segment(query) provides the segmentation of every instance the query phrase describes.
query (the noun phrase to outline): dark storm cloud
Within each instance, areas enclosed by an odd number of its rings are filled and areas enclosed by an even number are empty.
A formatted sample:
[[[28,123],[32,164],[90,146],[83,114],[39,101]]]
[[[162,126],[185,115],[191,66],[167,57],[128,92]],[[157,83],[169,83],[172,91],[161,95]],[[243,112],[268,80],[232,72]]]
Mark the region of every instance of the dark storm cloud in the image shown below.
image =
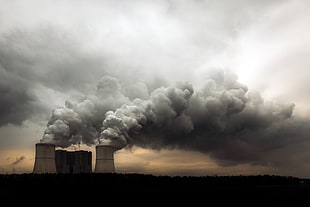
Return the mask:
[[[47,111],[44,111],[44,107],[37,96],[34,91],[36,84],[40,83],[39,75],[40,73],[39,68],[35,68],[40,61],[40,53],[35,45],[30,45],[34,42],[26,34],[17,31],[8,34],[2,35],[0,41],[0,91],[1,95],[0,102],[0,113],[1,117],[0,122],[0,126],[5,125],[10,123],[19,125],[24,121],[34,116]]]
[[[16,30],[9,31],[3,35],[0,40],[1,51],[0,52],[0,59],[5,71],[12,76],[18,76],[25,82],[31,82],[43,84],[45,86],[57,90],[66,91],[75,88],[81,90],[82,86],[77,83],[84,83],[91,80],[97,74],[94,68],[97,63],[97,61],[86,54],[84,54],[79,43],[75,38],[74,34],[62,27],[61,27],[48,24],[44,26],[36,26],[33,28],[23,28]]]
[[[0,127],[9,123],[19,125],[25,120],[29,118],[34,114],[40,113],[43,111],[43,107],[38,103],[37,98],[31,91],[31,84],[27,83],[22,77],[14,76],[4,69],[4,67],[0,64],[0,97],[1,95],[0,102]]]
[[[194,1],[189,3],[185,1],[169,1],[147,2],[141,1],[125,2],[105,1],[93,3],[62,1],[55,3],[48,1],[31,1],[26,3],[18,1],[1,2],[0,17],[1,21],[0,50],[0,90],[1,94],[0,103],[0,127],[9,123],[20,124],[24,121],[38,115],[46,113],[49,107],[41,101],[46,90],[52,90],[62,93],[66,96],[77,93],[85,94],[92,90],[92,82],[96,82],[98,77],[105,75],[117,76],[122,85],[126,85],[125,92],[132,99],[137,97],[135,91],[137,82],[146,86],[145,88],[139,87],[139,94],[141,98],[146,98],[148,93],[161,86],[168,86],[171,76],[183,80],[192,76],[187,67],[193,67],[193,62],[200,62],[228,45],[225,38],[231,39],[232,34],[236,34],[235,26],[239,27],[241,20],[246,23],[244,16],[250,17],[252,13],[270,5],[263,2],[248,5],[250,13],[244,12],[240,13],[235,9],[246,1],[239,1],[233,4],[229,3],[221,3],[210,1]],[[219,11],[228,10],[223,17]],[[211,23],[211,29],[203,29],[202,24],[208,28]],[[43,88],[39,94],[37,88]],[[189,51],[184,53],[174,51]],[[203,54],[196,59],[197,54]],[[81,18],[80,13],[86,14]],[[209,15],[205,16],[206,10]],[[198,48],[204,46],[203,50]]]
[[[45,97],[48,90],[64,94],[69,97],[72,94],[87,93],[89,84],[99,74],[104,73],[104,65],[99,58],[95,58],[83,53],[74,38],[69,38],[71,33],[55,26],[51,25],[36,27],[32,30],[26,28],[9,31],[0,36],[0,113],[1,117],[0,122],[0,126],[8,124],[14,124],[19,125],[24,121],[39,116],[46,117],[50,110],[50,106],[46,104],[45,98],[51,99],[51,97]]]
[[[151,80],[146,83],[140,81],[143,70],[138,70],[133,73],[129,72],[132,66],[124,66],[122,58],[117,64],[117,59],[107,58],[108,54],[104,51],[90,48],[93,43],[81,44],[81,40],[76,37],[79,31],[70,31],[63,27],[51,24],[47,24],[43,26],[35,26],[31,28],[26,27],[7,31],[0,36],[0,91],[1,95],[0,100],[0,127],[9,123],[19,125],[24,121],[40,115],[46,116],[49,112],[51,106],[44,103],[45,95],[46,91],[54,91],[68,97],[71,95],[82,95],[94,92],[94,86],[93,82],[97,82],[98,78],[106,74],[110,74],[118,77],[122,85],[126,85],[124,91],[130,98],[143,97],[145,98],[148,94],[148,88],[152,89],[164,84],[166,79],[157,77],[145,78]],[[79,38],[85,38],[83,35]]]

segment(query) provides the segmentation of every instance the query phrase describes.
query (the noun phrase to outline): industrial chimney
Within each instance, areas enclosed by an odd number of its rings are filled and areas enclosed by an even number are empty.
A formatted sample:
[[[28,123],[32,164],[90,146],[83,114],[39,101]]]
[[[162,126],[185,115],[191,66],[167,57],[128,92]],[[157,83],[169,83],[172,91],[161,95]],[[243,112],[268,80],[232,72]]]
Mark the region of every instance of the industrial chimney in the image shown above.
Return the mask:
[[[37,143],[36,146],[35,162],[33,170],[33,173],[39,173],[37,174],[44,173],[56,173],[55,154],[55,145],[50,143]]]
[[[114,153],[116,150],[112,145],[106,144],[100,144],[96,146],[96,160],[94,173],[113,173],[115,172],[114,157]]]

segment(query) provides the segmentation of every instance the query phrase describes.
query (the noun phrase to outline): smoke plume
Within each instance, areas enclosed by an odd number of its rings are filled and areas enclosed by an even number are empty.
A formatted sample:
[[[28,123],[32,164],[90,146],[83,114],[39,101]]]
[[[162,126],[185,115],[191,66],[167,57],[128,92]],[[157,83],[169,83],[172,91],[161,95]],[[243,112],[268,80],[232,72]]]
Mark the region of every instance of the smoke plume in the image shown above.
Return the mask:
[[[260,163],[266,162],[266,156],[274,149],[280,148],[285,144],[292,142],[293,138],[304,125],[293,119],[294,104],[265,101],[258,92],[250,92],[246,86],[238,82],[235,74],[221,70],[216,70],[207,74],[203,83],[195,89],[192,84],[185,82],[179,82],[172,86],[164,87],[159,87],[143,98],[129,98],[117,78],[106,76],[101,78],[94,93],[73,101],[67,101],[63,108],[54,108],[41,142],[52,142],[61,147],[67,147],[81,142],[88,145],[103,143],[108,143],[119,149],[136,145],[141,147],[154,149],[175,148],[199,151],[210,155],[226,164],[245,162]],[[306,137],[300,134],[298,139],[302,140]]]
[[[129,99],[120,91],[122,90],[118,80],[109,76],[104,76],[99,81],[94,93],[84,97],[80,97],[76,100],[68,100],[63,107],[54,109],[49,120],[41,142],[51,142],[61,147],[68,147],[75,144],[82,143],[89,145],[95,144],[100,132],[105,115],[106,112],[110,110],[114,110],[124,104],[129,103]]]
[[[178,86],[165,88],[163,87],[157,89],[152,92],[148,100],[136,99],[129,104],[122,105],[121,107],[114,111],[108,111],[105,116],[101,133],[100,140],[102,142],[110,142],[118,148],[121,148],[125,146],[129,143],[135,143],[131,136],[139,135],[144,128],[154,127],[161,128],[173,128],[177,127],[176,123],[188,120],[191,123],[190,117],[184,114],[184,110],[188,108],[189,100],[193,94],[193,90],[192,86],[186,83],[180,83]],[[190,127],[184,126],[179,127],[185,132],[192,130],[192,124]]]

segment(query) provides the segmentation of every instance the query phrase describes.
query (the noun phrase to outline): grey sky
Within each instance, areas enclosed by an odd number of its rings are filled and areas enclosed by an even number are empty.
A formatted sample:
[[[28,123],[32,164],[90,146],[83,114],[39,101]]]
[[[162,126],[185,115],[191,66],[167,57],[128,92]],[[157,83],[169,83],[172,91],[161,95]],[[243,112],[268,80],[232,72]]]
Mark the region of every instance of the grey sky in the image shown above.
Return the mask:
[[[308,117],[310,110],[309,80],[310,48],[308,38],[310,34],[310,3],[305,0],[248,1],[244,0],[230,1],[195,0],[191,1],[162,0],[158,1],[67,1],[29,0],[25,1],[3,0],[0,5],[0,149],[28,146],[41,139],[53,109],[64,106],[67,100],[78,103],[87,98],[100,106],[96,114],[102,117],[107,109],[115,110],[124,103],[130,103],[135,98],[148,99],[152,92],[159,87],[171,87],[178,81],[186,81],[193,85],[194,91],[210,90],[205,84],[212,71],[232,71],[239,77],[238,82],[247,86],[249,93],[257,92],[265,103],[276,102],[272,109],[265,106],[271,112],[282,113],[293,119],[282,123],[283,117],[271,116],[254,112],[255,106],[242,108],[242,115],[230,119],[221,141],[211,139],[204,145],[197,146],[193,144],[185,147],[176,140],[166,140],[169,146],[176,146],[190,150],[198,150],[208,154],[223,166],[247,162],[260,165],[275,165],[282,169],[292,165],[299,159],[304,161],[297,166],[303,166],[309,161],[306,147],[300,149],[300,145],[308,146]],[[191,110],[184,113],[193,119],[194,127],[200,129],[192,134],[197,144],[201,144],[201,135],[210,136],[217,131],[212,128],[206,135],[203,131],[205,127],[199,125],[201,121],[222,123],[223,117],[212,119],[213,115],[202,117],[199,111]],[[120,85],[118,94],[115,98],[115,91],[102,92],[111,99],[97,98],[101,77],[114,77]],[[234,126],[246,124],[256,127],[259,121],[263,121],[270,130],[267,134],[262,128],[236,135]],[[138,146],[149,146],[142,135],[135,140]],[[289,163],[284,163],[279,155],[286,152],[291,154]],[[190,103],[199,109],[198,96],[194,94]],[[181,119],[183,125],[190,122],[183,115]],[[296,105],[291,115],[289,107],[291,103]],[[16,130],[22,131],[27,139],[20,137]],[[287,130],[285,134],[279,133],[285,125]],[[299,167],[310,173],[310,167]],[[34,127],[36,132],[32,132],[26,126]],[[93,122],[100,123],[102,119],[92,119]],[[261,138],[256,140],[249,137],[255,135]],[[166,135],[156,135],[164,140]],[[145,133],[154,141],[151,133]],[[281,120],[279,124],[275,127],[276,120]],[[156,142],[150,143],[153,149]],[[277,111],[276,106],[284,110]],[[224,147],[218,147],[224,142]],[[252,104],[257,102],[248,101]]]

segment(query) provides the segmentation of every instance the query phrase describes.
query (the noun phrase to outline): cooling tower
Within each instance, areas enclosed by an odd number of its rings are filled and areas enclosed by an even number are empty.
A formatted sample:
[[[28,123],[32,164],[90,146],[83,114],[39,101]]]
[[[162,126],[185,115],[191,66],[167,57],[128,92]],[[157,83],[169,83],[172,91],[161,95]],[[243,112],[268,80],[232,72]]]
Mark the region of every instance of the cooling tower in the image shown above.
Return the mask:
[[[96,160],[94,173],[113,173],[115,172],[114,157],[115,148],[113,146],[105,144],[100,144],[96,146]]]
[[[56,173],[55,154],[55,146],[54,144],[46,143],[37,143],[36,146],[35,162],[34,164],[33,173]]]

